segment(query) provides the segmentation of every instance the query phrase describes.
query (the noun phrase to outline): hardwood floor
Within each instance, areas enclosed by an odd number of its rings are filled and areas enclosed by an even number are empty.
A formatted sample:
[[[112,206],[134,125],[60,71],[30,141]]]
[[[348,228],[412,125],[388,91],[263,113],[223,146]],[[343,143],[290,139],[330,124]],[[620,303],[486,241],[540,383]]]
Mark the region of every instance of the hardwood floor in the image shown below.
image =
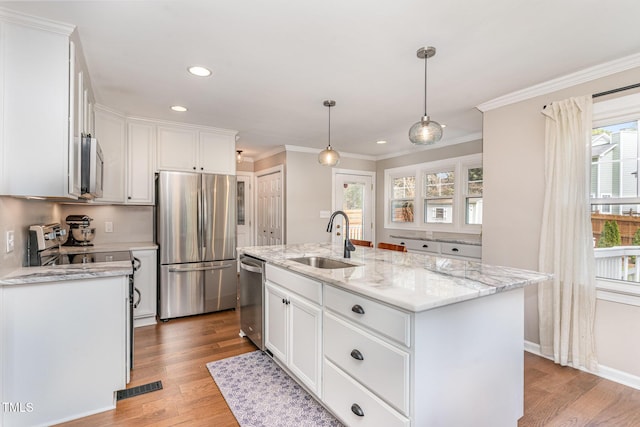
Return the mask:
[[[154,326],[136,328],[135,367],[129,387],[161,380],[164,386],[162,390],[118,401],[116,409],[63,424],[65,426],[195,426],[212,426],[221,427],[238,425],[206,368],[206,363],[257,349],[247,339],[238,337],[239,325],[238,312],[232,310],[212,314],[174,320]],[[518,422],[518,427],[545,426],[588,426],[625,427],[640,426],[640,391],[629,388],[571,368],[563,368],[535,355],[525,353],[525,416]]]

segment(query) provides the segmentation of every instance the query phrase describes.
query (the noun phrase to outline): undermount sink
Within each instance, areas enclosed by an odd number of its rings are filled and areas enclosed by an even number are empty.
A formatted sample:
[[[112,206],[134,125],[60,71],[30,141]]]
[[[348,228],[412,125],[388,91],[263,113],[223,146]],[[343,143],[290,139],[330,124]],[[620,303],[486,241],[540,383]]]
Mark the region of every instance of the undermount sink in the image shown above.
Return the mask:
[[[356,267],[356,265],[349,263],[329,258],[318,256],[306,256],[308,257],[292,258],[290,260],[317,268],[326,269],[336,269],[352,267]]]

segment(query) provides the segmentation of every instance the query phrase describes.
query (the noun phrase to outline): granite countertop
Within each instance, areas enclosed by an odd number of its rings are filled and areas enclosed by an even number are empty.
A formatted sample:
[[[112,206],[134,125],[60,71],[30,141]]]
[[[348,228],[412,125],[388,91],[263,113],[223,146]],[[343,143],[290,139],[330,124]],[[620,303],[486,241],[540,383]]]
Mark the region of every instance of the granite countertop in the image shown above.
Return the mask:
[[[27,284],[74,280],[113,276],[128,275],[132,274],[132,266],[130,261],[121,261],[117,262],[104,262],[85,264],[67,264],[39,267],[21,267],[4,276],[0,277],[0,286]],[[60,254],[70,254],[104,252],[139,250],[150,250],[157,249],[157,244],[150,242],[130,242],[126,243],[111,243],[95,244],[91,246],[60,246]]]
[[[53,282],[94,278],[103,277],[128,275],[132,274],[132,264],[128,261],[120,261],[118,262],[110,262],[86,264],[69,264],[41,267],[22,267],[0,278],[0,286]]]
[[[238,253],[246,253],[276,265],[338,287],[358,293],[411,312],[418,312],[498,293],[544,281],[553,276],[533,271],[488,265],[482,263],[422,254],[406,253],[358,246],[349,259],[344,259],[342,245],[333,245],[329,243],[301,244],[245,247],[238,248]],[[356,266],[340,269],[320,269],[296,262],[289,259],[304,256],[322,256],[349,262]]]
[[[448,243],[459,244],[463,244],[477,246],[482,246],[481,241],[475,240],[456,238],[434,238],[418,237],[408,236],[394,235],[390,235],[390,237],[400,239],[413,240],[426,241]]]

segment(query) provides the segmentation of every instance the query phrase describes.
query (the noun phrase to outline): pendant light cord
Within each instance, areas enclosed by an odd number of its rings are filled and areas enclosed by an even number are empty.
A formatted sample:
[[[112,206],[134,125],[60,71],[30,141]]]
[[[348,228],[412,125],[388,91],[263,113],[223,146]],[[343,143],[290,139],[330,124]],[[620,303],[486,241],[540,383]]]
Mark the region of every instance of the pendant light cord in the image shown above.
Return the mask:
[[[328,106],[329,113],[328,118],[329,116],[328,125],[328,146],[330,149],[331,145],[331,135],[330,131],[331,127],[331,114],[330,116],[331,105]]]
[[[424,92],[425,90],[424,97],[424,116],[427,116],[427,61],[428,59],[426,55],[425,55],[424,61],[425,59],[425,79]]]

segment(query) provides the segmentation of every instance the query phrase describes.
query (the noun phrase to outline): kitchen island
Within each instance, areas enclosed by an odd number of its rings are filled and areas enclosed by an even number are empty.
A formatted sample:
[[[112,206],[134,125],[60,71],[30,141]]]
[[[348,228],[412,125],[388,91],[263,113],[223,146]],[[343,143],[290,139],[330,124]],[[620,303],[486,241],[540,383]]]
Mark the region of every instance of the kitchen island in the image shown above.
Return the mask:
[[[0,278],[0,399],[3,403],[0,426],[39,426],[50,425],[115,408],[115,392],[126,387],[127,363],[129,292],[129,277],[132,273],[131,261],[43,267],[22,267]]]
[[[239,248],[240,252],[266,261],[265,316],[265,344],[275,360],[346,425],[425,426],[515,426],[523,413],[523,357],[524,287],[550,279],[546,274],[449,258],[360,247],[347,259],[342,258],[343,246],[327,244],[300,244]],[[322,269],[293,260],[312,256],[328,258],[350,263],[345,268]]]

